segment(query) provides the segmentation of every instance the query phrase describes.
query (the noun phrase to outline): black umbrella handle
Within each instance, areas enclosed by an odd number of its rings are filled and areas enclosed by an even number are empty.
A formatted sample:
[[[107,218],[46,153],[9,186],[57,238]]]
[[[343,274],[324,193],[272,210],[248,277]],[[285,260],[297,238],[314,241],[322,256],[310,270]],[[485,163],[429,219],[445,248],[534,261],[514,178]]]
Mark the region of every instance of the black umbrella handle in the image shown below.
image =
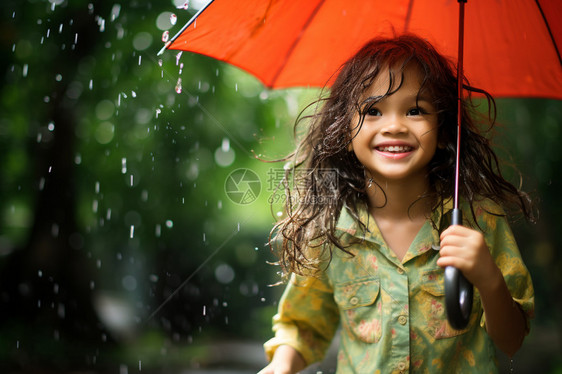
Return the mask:
[[[468,324],[472,308],[473,298],[473,286],[464,276],[461,271],[456,268],[451,266],[446,266],[444,273],[445,299],[446,312],[449,323],[455,329],[459,330],[465,328]],[[462,212],[458,209],[453,209],[452,214],[451,225],[462,225]]]

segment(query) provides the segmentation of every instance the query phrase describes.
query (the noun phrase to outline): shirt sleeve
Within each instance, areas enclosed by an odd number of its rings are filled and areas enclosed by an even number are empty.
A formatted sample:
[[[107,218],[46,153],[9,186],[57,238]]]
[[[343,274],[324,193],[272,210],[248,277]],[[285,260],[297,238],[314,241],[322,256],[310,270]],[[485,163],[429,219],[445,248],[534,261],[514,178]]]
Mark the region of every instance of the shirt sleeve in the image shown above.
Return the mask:
[[[480,224],[484,225],[487,244],[496,263],[503,275],[504,279],[514,301],[519,304],[526,318],[526,332],[530,332],[530,321],[534,316],[534,290],[531,278],[530,273],[524,263],[511,229],[505,217],[505,213],[497,206],[483,213]],[[483,314],[481,324],[485,325],[485,317]]]
[[[293,274],[280,301],[278,312],[273,318],[273,329],[275,336],[264,344],[267,357],[271,360],[276,349],[281,345],[288,345],[296,349],[303,357],[307,365],[322,360],[339,325],[339,313],[334,299],[332,290],[328,283],[325,279],[313,277],[305,277]]]

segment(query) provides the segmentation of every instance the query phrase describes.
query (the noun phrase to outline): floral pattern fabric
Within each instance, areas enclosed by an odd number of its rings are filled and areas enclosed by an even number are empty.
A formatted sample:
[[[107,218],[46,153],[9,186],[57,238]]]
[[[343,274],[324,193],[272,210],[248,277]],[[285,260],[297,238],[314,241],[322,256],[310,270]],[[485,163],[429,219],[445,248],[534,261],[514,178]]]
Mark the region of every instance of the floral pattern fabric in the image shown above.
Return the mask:
[[[350,255],[336,248],[332,260],[320,276],[308,277],[293,275],[281,299],[278,313],[273,317],[275,336],[264,345],[270,359],[278,345],[287,344],[298,350],[309,364],[321,360],[340,325],[341,333],[337,370],[337,374],[352,373],[496,373],[498,369],[494,344],[485,329],[485,318],[478,291],[474,290],[473,306],[468,325],[464,330],[454,330],[447,321],[444,302],[443,269],[437,266],[439,239],[439,227],[446,228],[450,202],[442,212],[437,210],[420,230],[401,262],[385,243],[375,222],[365,209],[360,211],[360,220],[366,225],[363,231],[344,207],[338,221],[338,232]],[[490,201],[486,200],[475,206],[477,225],[470,219],[472,214],[465,214],[464,221],[472,227],[481,229],[491,253],[502,273],[513,298],[521,307],[529,322],[534,312],[534,293],[530,275],[522,260],[510,228],[500,208]],[[467,206],[464,212],[471,212]]]

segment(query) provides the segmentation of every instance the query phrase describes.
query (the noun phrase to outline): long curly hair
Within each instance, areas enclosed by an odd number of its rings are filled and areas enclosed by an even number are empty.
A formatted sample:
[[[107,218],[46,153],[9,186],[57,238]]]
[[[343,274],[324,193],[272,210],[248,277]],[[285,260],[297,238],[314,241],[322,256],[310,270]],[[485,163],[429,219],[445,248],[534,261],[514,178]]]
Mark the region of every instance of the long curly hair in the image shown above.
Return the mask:
[[[284,190],[285,197],[284,216],[274,225],[269,238],[269,244],[278,257],[285,274],[292,272],[302,274],[316,269],[321,259],[330,258],[334,248],[347,251],[336,234],[336,223],[343,207],[348,208],[358,224],[364,226],[358,217],[359,206],[367,204],[365,170],[349,146],[354,135],[358,133],[364,120],[366,102],[362,102],[362,96],[382,71],[388,68],[390,83],[386,96],[394,94],[395,80],[399,88],[405,67],[415,63],[423,76],[419,93],[430,97],[438,115],[438,148],[427,168],[427,177],[432,190],[420,198],[430,198],[434,209],[443,209],[444,202],[451,198],[454,184],[457,126],[457,80],[455,64],[438,53],[430,43],[414,35],[404,35],[392,38],[377,38],[368,42],[351,58],[343,64],[327,96],[323,95],[311,105],[316,107],[313,114],[299,117],[295,124],[295,135],[298,139],[303,123],[307,126],[304,136],[300,136],[296,150],[282,160],[289,162],[279,188]],[[532,211],[528,195],[502,177],[497,157],[487,138],[481,134],[482,130],[490,130],[495,122],[495,101],[487,92],[470,86],[465,78],[463,86],[469,97],[463,99],[462,114],[459,196],[470,204],[474,218],[473,203],[487,197],[503,207],[522,213],[527,219],[532,220]],[[488,103],[488,116],[478,115],[471,99],[472,91],[484,95]],[[360,123],[352,124],[353,118],[358,116]]]

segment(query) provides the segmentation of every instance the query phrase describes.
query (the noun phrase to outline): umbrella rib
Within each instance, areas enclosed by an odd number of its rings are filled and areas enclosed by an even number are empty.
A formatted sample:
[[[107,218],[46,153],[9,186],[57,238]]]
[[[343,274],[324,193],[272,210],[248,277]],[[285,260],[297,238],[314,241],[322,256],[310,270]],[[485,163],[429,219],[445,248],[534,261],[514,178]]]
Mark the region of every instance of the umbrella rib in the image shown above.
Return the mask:
[[[562,59],[558,46],[551,29],[547,19],[539,2],[539,0],[535,0],[535,3],[540,13],[548,32],[557,55],[560,63],[562,66]]]
[[[306,22],[301,29],[301,31],[299,34],[294,40],[286,54],[285,53],[284,59],[278,68],[270,83],[270,87],[274,87],[274,85],[283,69],[286,65],[290,57],[294,51],[298,43],[301,39],[304,33],[311,23],[316,16],[319,10],[322,6],[325,0],[321,0],[317,5],[313,11],[308,18]]]
[[[157,56],[161,56],[167,48],[189,27],[192,23],[196,21],[200,14],[208,8],[214,1],[215,0],[209,0],[208,3],[203,6],[175,35],[167,42],[166,43],[157,54]]]
[[[405,20],[404,28],[404,32],[408,32],[410,22],[411,18],[412,11],[413,5],[414,0],[410,0],[408,6],[407,12]]]

